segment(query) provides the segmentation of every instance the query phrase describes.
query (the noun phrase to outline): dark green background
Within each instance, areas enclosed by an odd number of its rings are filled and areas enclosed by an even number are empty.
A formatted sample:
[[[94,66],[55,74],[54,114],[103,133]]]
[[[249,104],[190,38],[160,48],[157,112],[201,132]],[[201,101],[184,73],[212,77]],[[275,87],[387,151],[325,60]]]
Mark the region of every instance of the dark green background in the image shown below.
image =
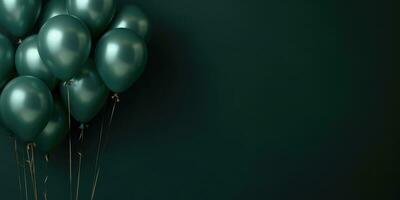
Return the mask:
[[[135,0],[150,16],[153,26],[148,67],[141,79],[128,91],[122,95],[111,133],[110,145],[104,157],[103,172],[98,188],[97,199],[183,200],[194,199],[236,200],[251,199],[399,199],[400,168],[399,93],[400,70],[397,60],[399,52],[393,40],[400,35],[394,32],[399,23],[393,17],[398,8],[390,1],[369,1],[257,0],[205,0],[199,1],[177,0]],[[0,199],[17,199],[18,194],[15,168],[10,141],[7,136],[0,136]],[[51,155],[49,199],[68,199],[67,165],[65,145]],[[89,183],[94,173],[92,169],[99,122],[98,118],[90,127],[85,150],[88,154],[84,161],[84,176],[81,199],[88,199]]]

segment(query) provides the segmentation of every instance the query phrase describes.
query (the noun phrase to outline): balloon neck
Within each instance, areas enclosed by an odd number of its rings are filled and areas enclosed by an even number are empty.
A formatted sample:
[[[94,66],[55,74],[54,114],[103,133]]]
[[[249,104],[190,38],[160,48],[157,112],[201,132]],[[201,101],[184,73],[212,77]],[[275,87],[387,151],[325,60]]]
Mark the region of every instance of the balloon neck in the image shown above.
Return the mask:
[[[36,147],[36,144],[32,142],[28,143],[27,144],[27,149],[29,150]]]
[[[120,102],[120,99],[118,93],[114,93],[111,98],[116,102]]]
[[[88,125],[83,123],[81,123],[79,127],[79,129],[84,130],[86,128],[88,128]]]
[[[65,87],[66,86],[70,86],[73,82],[74,81],[70,79],[70,80],[64,82]]]
[[[18,38],[17,43],[19,46],[22,42],[22,39],[20,38]]]

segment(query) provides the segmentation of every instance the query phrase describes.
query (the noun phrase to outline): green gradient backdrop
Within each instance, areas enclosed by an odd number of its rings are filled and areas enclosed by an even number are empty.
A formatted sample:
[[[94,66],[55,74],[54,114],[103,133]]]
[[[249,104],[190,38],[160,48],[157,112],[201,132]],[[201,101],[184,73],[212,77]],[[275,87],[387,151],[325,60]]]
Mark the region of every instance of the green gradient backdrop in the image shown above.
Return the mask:
[[[142,78],[124,95],[116,115],[109,147],[105,155],[104,170],[98,188],[97,199],[183,200],[194,199],[236,200],[251,199],[374,199],[384,200],[399,199],[399,143],[399,89],[400,71],[397,59],[399,52],[392,41],[396,36],[394,27],[400,23],[394,21],[395,5],[389,1],[375,1],[251,0],[204,0],[200,1],[172,0],[168,1],[138,0],[137,4],[147,11],[153,23],[153,33],[149,48],[149,64]],[[16,171],[9,137],[2,135],[0,139],[0,199],[17,199]],[[67,163],[64,145],[50,158],[49,199],[68,200]],[[99,125],[98,118],[90,127],[83,173],[82,199],[88,199],[97,132]],[[43,161],[39,162],[39,175],[43,179]]]

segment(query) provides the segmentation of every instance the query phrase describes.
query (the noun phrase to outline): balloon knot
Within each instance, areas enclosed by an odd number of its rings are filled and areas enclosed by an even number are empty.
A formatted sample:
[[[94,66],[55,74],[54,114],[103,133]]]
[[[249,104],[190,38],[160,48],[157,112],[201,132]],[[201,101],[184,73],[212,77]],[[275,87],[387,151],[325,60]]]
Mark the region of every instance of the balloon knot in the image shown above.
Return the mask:
[[[22,42],[22,39],[20,38],[18,38],[17,43],[19,46]]]
[[[120,102],[120,99],[118,93],[114,93],[111,98],[115,101],[118,102]]]
[[[70,80],[64,82],[64,86],[70,86],[73,82],[74,81],[70,79]]]
[[[79,127],[80,130],[81,128],[81,130],[86,128],[86,129],[90,126],[87,124],[82,123]]]

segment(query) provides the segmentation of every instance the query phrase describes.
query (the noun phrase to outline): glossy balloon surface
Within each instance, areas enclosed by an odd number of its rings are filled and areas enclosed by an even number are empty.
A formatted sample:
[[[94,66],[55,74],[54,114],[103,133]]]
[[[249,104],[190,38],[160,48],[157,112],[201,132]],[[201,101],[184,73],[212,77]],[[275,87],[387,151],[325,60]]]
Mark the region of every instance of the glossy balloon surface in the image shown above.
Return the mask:
[[[41,8],[41,0],[0,0],[0,23],[11,33],[15,36],[21,37],[27,34],[33,27],[39,15]]]
[[[70,110],[72,115],[78,122],[85,123],[89,121],[94,118],[104,105],[108,97],[109,91],[104,84],[98,74],[95,68],[94,61],[88,60],[79,74],[73,77],[69,85],[60,84],[60,90],[64,104],[68,107],[68,89],[69,91]]]
[[[15,57],[15,63],[17,71],[19,75],[26,75],[33,76],[41,80],[46,83],[50,90],[53,90],[57,83],[57,79],[55,77],[51,72],[47,65],[44,63],[39,55],[37,41],[37,35],[34,35],[27,38],[21,43],[17,49]]]
[[[126,28],[132,30],[146,40],[149,38],[151,28],[149,20],[147,16],[141,9],[136,6],[132,5],[127,5],[122,8],[118,13],[113,21],[111,25],[111,29],[114,28]]]
[[[51,94],[45,83],[35,77],[27,76],[20,76],[10,81],[5,87],[0,98],[0,112],[5,126],[9,129],[20,139],[25,142],[30,142],[34,140],[39,133],[40,134],[50,118],[53,108],[53,102]]]
[[[129,88],[140,76],[144,70],[147,58],[147,49],[145,43],[141,37],[129,29],[117,28],[118,29],[113,29],[106,33],[100,40],[96,48],[95,56],[96,66],[101,77],[108,88],[114,92],[122,92]]]
[[[42,10],[39,21],[40,26],[43,26],[46,21],[51,18],[56,16],[64,14],[68,14],[66,7],[66,1],[64,0],[51,0],[47,3],[46,3]]]
[[[10,78],[10,74],[11,74],[13,70],[14,60],[14,48],[12,44],[9,40],[9,39],[4,36],[0,33],[0,87],[1,89]]]
[[[60,102],[56,101],[55,100],[53,111],[49,121],[46,126],[43,130],[38,136],[35,141],[39,150],[42,152],[47,153],[51,151],[52,150],[64,140],[67,135],[69,129],[68,126],[68,118],[66,109]]]
[[[100,34],[107,28],[113,17],[115,12],[116,6],[115,0],[67,0],[67,9],[70,15],[76,16],[84,22],[85,22],[95,37]]]
[[[64,80],[68,80],[78,73],[81,67],[86,61],[89,55],[91,46],[91,37],[88,29],[83,22],[74,17],[66,15],[59,15],[49,19],[40,30],[38,39],[39,53],[43,61],[50,69],[53,74],[59,79]]]

